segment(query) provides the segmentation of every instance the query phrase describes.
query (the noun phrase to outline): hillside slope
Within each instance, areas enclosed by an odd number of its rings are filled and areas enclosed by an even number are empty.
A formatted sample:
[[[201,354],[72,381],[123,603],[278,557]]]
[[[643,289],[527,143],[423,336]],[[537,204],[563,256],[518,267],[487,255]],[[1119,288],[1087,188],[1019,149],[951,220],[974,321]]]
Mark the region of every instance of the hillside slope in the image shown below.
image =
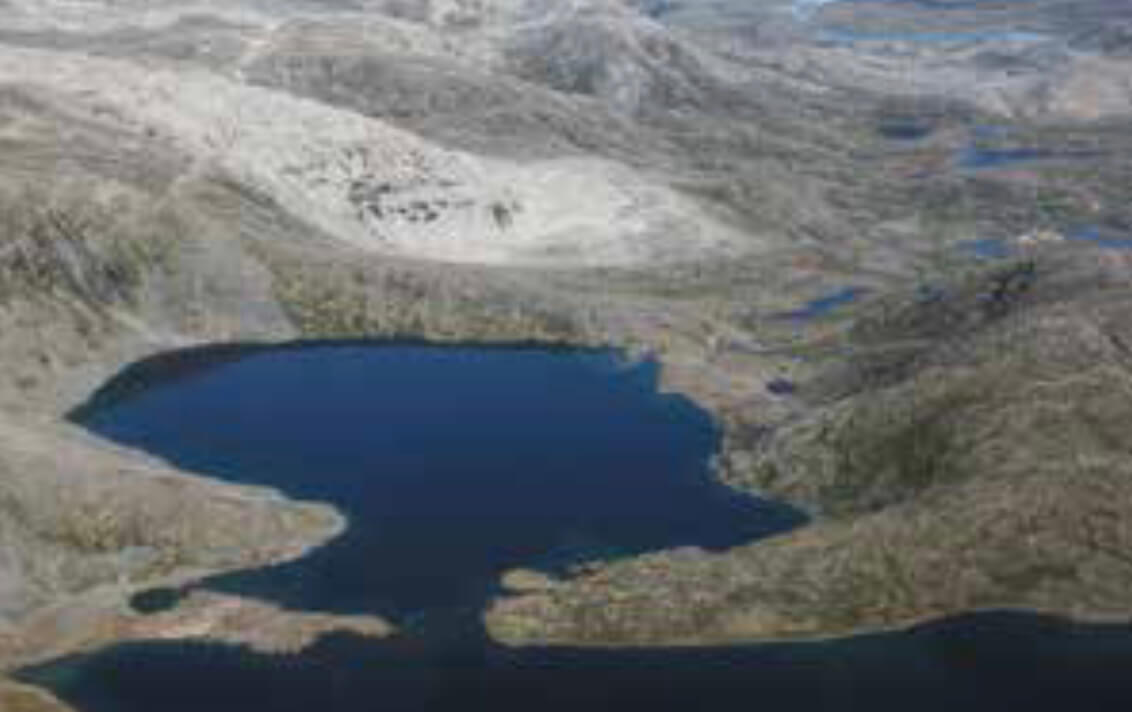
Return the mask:
[[[1125,433],[1132,416],[1132,254],[1069,249],[1041,254],[939,287],[930,296],[881,298],[864,312],[838,346],[842,352],[799,387],[804,406],[798,413],[752,439],[731,438],[727,481],[807,507],[817,519],[798,531],[720,554],[691,550],[658,553],[628,562],[598,566],[542,593],[499,601],[486,617],[492,633],[513,643],[578,642],[594,644],[713,643],[779,636],[818,635],[905,624],[975,609],[1024,608],[1088,619],[1125,620],[1132,613],[1126,593],[1132,585],[1132,529],[1125,514],[1132,503],[1131,452]]]

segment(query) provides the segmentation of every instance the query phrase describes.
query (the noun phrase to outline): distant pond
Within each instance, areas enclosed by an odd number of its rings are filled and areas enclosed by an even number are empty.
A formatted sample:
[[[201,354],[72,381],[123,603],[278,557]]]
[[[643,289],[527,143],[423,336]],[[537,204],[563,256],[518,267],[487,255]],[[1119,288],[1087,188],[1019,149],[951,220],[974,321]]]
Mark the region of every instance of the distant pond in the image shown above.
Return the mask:
[[[296,562],[212,578],[200,586],[260,598],[303,610],[378,613],[401,625],[402,632],[384,641],[334,633],[298,655],[262,655],[232,646],[186,641],[129,643],[20,672],[22,679],[48,687],[82,712],[367,712],[371,710],[956,710],[1042,709],[1048,706],[1132,701],[1126,670],[1132,659],[1132,637],[1125,628],[1086,628],[1021,614],[986,614],[907,631],[826,642],[687,649],[506,648],[485,637],[478,614],[499,589],[500,572],[519,566],[564,573],[575,563],[685,545],[722,549],[797,527],[804,518],[791,508],[738,493],[714,481],[709,464],[719,444],[719,431],[709,416],[684,397],[658,392],[656,363],[627,361],[614,352],[564,349],[441,347],[410,343],[344,343],[277,347],[225,346],[178,352],[134,364],[99,391],[72,416],[95,433],[224,480],[273,486],[296,498],[330,501],[347,514],[350,528],[339,538]],[[177,591],[154,591],[134,600],[139,611],[158,610],[176,604]]]

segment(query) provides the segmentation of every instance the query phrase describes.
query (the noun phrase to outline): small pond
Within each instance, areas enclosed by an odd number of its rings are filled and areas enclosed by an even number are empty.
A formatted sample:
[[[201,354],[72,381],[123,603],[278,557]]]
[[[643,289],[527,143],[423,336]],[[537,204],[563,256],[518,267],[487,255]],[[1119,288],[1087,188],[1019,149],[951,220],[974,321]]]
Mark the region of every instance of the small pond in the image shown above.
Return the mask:
[[[1053,149],[1024,145],[1011,145],[1012,128],[1006,125],[976,124],[971,126],[970,140],[955,152],[954,163],[957,168],[972,171],[1067,165],[1097,160],[1104,157],[1093,151],[1077,149]]]
[[[1117,250],[1132,250],[1132,237],[1127,230],[1121,230],[1094,225],[1084,225],[1072,229],[1066,234],[1067,239],[1071,241],[1091,244],[1098,247]]]
[[[963,253],[984,260],[999,260],[1011,257],[1014,253],[1012,246],[1007,240],[1000,238],[980,238],[967,240],[956,243],[957,249]]]
[[[840,308],[854,303],[867,293],[866,288],[854,286],[846,286],[820,295],[806,302],[797,309],[775,315],[780,319],[798,322],[803,322],[822,318],[831,315]]]
[[[996,43],[1025,44],[1044,42],[1049,37],[1037,33],[1002,30],[932,31],[925,30],[911,31],[864,31],[841,27],[829,27],[818,31],[817,40],[824,44],[844,46],[854,46],[860,43],[895,43],[913,45],[962,45],[980,43]]]
[[[1060,231],[1068,245],[1090,246],[1108,250],[1132,250],[1132,239],[1127,233],[1094,225],[1066,226]],[[1006,259],[1019,254],[1019,248],[1007,240],[1000,238],[982,238],[957,242],[955,246],[960,252],[983,260],[997,260]]]

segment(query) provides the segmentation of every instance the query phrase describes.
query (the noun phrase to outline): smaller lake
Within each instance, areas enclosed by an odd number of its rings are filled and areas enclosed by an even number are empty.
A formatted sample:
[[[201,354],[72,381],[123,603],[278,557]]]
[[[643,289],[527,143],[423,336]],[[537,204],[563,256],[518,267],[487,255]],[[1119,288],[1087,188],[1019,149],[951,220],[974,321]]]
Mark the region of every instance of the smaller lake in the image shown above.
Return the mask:
[[[957,249],[963,253],[984,260],[999,260],[1011,257],[1015,252],[1012,246],[1007,240],[1000,238],[978,238],[980,239],[967,240],[956,243]]]
[[[971,139],[957,151],[954,160],[956,167],[970,171],[1002,169],[1030,166],[1034,167],[1063,165],[1102,158],[1100,154],[1085,150],[1053,149],[1025,146],[1010,146],[1008,140],[1012,131],[1010,126],[989,124],[976,124],[971,127]]]
[[[832,27],[820,30],[817,35],[818,41],[827,44],[846,46],[853,46],[859,43],[894,43],[914,45],[950,45],[984,43],[1001,43],[1022,44],[1039,43],[1049,39],[1044,35],[1027,32],[999,30],[936,31],[874,31],[874,32]]]
[[[657,393],[657,364],[627,362],[610,352],[521,348],[472,348],[398,344],[335,344],[274,349],[221,347],[159,357],[129,368],[73,415],[82,425],[110,439],[155,453],[187,469],[233,481],[273,486],[296,498],[331,502],[348,516],[349,528],[342,536],[294,563],[213,578],[206,587],[271,600],[295,609],[381,614],[403,623],[440,608],[477,610],[497,591],[500,572],[519,566],[561,573],[578,562],[684,545],[721,549],[787,529],[802,521],[795,511],[738,493],[715,482],[708,465],[719,444],[719,432],[709,416],[684,397]],[[168,591],[138,597],[137,607],[151,611],[176,600]]]
[[[1132,250],[1132,238],[1125,233],[1092,225],[1066,227],[1061,232],[1067,244],[1073,245],[1090,246],[1110,250]],[[1019,248],[1006,239],[998,238],[982,238],[958,242],[954,246],[962,253],[984,260],[997,260],[1006,259],[1019,254]]]
[[[1043,161],[1051,161],[1057,159],[1055,155],[1043,150],[1026,148],[991,148],[981,147],[973,143],[962,150],[957,157],[956,162],[959,167],[972,170],[1002,168]]]
[[[848,286],[820,295],[806,302],[798,309],[776,315],[776,318],[799,322],[803,322],[822,318],[831,315],[840,308],[854,303],[867,293],[866,288],[854,286]]]
[[[1088,225],[1075,228],[1067,233],[1067,237],[1070,241],[1088,243],[1102,248],[1118,250],[1132,250],[1132,237],[1128,233],[1093,225]]]
[[[930,136],[935,130],[935,126],[931,121],[919,120],[910,117],[909,119],[890,119],[881,121],[876,128],[877,134],[887,139],[900,142],[915,142]]]

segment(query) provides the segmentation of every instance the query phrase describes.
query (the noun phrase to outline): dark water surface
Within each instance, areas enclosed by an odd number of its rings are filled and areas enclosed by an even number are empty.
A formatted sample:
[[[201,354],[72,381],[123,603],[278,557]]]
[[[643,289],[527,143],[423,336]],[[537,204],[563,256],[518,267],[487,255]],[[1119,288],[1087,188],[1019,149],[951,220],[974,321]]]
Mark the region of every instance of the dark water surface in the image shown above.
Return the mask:
[[[1121,231],[1114,229],[1106,229],[1100,226],[1088,225],[1073,229],[1067,234],[1068,240],[1087,243],[1104,248],[1118,250],[1132,250],[1132,238],[1127,231]]]
[[[862,31],[844,27],[830,27],[821,29],[818,35],[819,40],[826,43],[851,46],[859,42],[880,42],[934,45],[986,43],[1038,43],[1049,39],[1046,35],[1030,32],[1002,30],[930,31],[925,30],[909,31],[884,31],[878,32]]]
[[[973,169],[989,169],[1009,167],[1035,162],[1051,160],[1057,156],[1049,152],[1041,149],[1023,148],[989,148],[971,144],[964,148],[960,153],[957,160],[959,167]]]
[[[880,122],[877,127],[877,133],[886,138],[896,141],[914,142],[929,136],[935,131],[936,126],[930,122],[912,119],[901,120],[897,118]]]
[[[980,238],[960,242],[955,246],[963,253],[985,260],[999,260],[1011,257],[1015,252],[1011,244],[1002,238]]]
[[[781,314],[780,318],[796,321],[805,321],[817,319],[830,315],[841,307],[852,304],[868,292],[865,288],[853,286],[847,286],[817,297],[807,302],[799,309]]]
[[[904,631],[823,642],[699,648],[608,649],[530,647],[511,649],[490,643],[441,646],[407,636],[381,642],[339,633],[325,637],[298,656],[257,655],[235,647],[183,642],[133,643],[21,673],[21,679],[48,687],[83,712],[366,712],[411,710],[521,712],[669,711],[872,712],[1002,712],[1132,710],[1132,632],[1128,627],[1073,625],[1032,615],[1001,612],[968,616]]]
[[[176,354],[137,364],[101,391],[74,417],[96,432],[226,479],[273,485],[294,496],[332,501],[349,515],[351,528],[340,539],[293,564],[216,578],[206,586],[256,596],[304,609],[377,612],[401,622],[402,633],[383,641],[336,633],[295,656],[261,655],[230,646],[185,641],[132,643],[22,671],[21,678],[50,688],[82,712],[368,712],[372,710],[572,710],[943,710],[1132,709],[1132,635],[1126,627],[1085,627],[1023,614],[989,613],[890,633],[826,642],[707,648],[624,649],[506,648],[486,638],[477,617],[503,569],[520,565],[562,570],[572,561],[688,544],[723,548],[799,524],[796,512],[731,492],[712,482],[706,466],[719,438],[710,419],[684,398],[657,394],[655,365],[625,363],[610,353],[357,344],[281,349],[216,348]],[[175,602],[176,593],[164,589],[138,597],[139,608],[158,610]]]
[[[226,347],[159,358],[126,371],[73,416],[88,428],[112,440],[156,453],[183,467],[238,482],[270,485],[294,497],[331,502],[349,517],[347,533],[295,563],[212,578],[206,587],[268,599],[293,608],[347,613],[372,612],[405,622],[431,610],[479,606],[496,591],[498,574],[517,565],[558,571],[583,559],[604,558],[681,545],[724,548],[789,528],[801,520],[793,510],[736,493],[712,480],[708,464],[720,437],[710,417],[682,396],[657,394],[657,367],[651,363],[628,364],[612,353],[595,351],[340,344],[315,347],[243,350]],[[138,601],[151,607],[165,598],[154,594]]]

